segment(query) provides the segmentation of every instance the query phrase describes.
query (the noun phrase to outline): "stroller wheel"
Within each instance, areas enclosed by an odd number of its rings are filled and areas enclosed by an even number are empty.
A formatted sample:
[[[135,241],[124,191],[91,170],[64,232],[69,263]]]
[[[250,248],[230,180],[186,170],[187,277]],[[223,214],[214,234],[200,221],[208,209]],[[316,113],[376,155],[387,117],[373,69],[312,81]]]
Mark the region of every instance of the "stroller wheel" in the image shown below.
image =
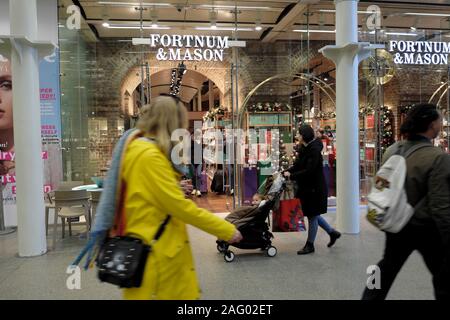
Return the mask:
[[[266,252],[269,257],[273,257],[276,256],[277,252],[277,251],[276,247],[272,246],[268,247]]]
[[[234,260],[235,256],[235,254],[231,251],[227,251],[224,256],[224,260],[227,262],[232,262]]]
[[[219,243],[217,245],[217,249],[219,253],[224,253],[226,250],[225,246],[223,244]]]

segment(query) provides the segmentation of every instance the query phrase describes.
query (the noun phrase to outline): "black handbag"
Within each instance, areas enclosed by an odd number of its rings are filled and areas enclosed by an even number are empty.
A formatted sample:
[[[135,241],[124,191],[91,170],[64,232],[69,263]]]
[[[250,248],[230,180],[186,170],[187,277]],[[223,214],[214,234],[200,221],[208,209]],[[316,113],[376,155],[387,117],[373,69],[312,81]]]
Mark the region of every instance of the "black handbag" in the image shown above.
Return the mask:
[[[133,237],[125,236],[107,237],[100,249],[96,262],[98,269],[98,277],[101,281],[116,285],[122,288],[137,288],[141,286],[147,259],[152,250],[152,246],[161,236],[166,226],[170,220],[171,216],[168,216],[160,226],[151,244],[149,245],[145,244],[139,239]]]

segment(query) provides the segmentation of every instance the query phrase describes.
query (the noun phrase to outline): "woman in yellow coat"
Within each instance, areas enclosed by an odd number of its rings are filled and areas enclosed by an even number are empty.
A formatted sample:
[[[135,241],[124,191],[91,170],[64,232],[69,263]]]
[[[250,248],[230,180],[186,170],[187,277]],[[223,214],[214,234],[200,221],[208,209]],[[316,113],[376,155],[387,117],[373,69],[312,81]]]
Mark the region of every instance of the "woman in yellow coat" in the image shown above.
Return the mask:
[[[231,242],[238,242],[243,237],[233,225],[203,209],[199,208],[190,200],[186,199],[179,185],[179,175],[169,159],[174,145],[170,138],[174,130],[187,127],[187,112],[185,107],[174,98],[161,96],[155,99],[151,105],[144,107],[137,127],[146,135],[131,142],[126,149],[122,166],[121,175],[126,190],[124,206],[125,212],[125,235],[139,238],[149,245],[163,220],[170,214],[171,218],[161,238],[153,245],[153,250],[147,261],[141,288],[123,289],[124,299],[160,299],[183,300],[200,298],[200,291],[187,231],[186,224],[190,224],[221,239]]]

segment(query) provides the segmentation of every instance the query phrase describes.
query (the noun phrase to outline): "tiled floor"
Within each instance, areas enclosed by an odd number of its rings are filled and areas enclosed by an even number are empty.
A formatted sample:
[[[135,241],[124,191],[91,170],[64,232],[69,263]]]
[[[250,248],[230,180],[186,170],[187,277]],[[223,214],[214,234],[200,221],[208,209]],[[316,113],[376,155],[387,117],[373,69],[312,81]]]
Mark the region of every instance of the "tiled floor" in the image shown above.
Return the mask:
[[[193,228],[189,227],[197,269],[203,291],[203,299],[359,299],[365,285],[367,267],[380,259],[383,249],[384,235],[371,226],[361,217],[362,228],[360,235],[344,235],[332,249],[327,248],[328,236],[320,230],[316,243],[316,251],[313,255],[299,256],[295,253],[304,242],[306,237],[306,233],[275,233],[274,245],[279,249],[276,257],[270,258],[257,251],[234,250],[237,258],[231,263],[225,263],[222,255],[217,252],[214,237]],[[81,290],[68,290],[66,284],[67,278],[66,269],[87,240],[75,236],[58,241],[57,249],[39,257],[31,258],[17,258],[17,233],[0,237],[0,299],[120,299],[121,295],[119,290],[112,286],[99,283],[94,270],[82,273]],[[431,278],[420,256],[415,253],[410,257],[393,286],[388,299],[433,299]],[[328,214],[324,217],[333,224],[335,219],[334,214]],[[200,200],[211,205],[218,199],[205,199]],[[51,235],[49,235],[49,245],[51,245]]]

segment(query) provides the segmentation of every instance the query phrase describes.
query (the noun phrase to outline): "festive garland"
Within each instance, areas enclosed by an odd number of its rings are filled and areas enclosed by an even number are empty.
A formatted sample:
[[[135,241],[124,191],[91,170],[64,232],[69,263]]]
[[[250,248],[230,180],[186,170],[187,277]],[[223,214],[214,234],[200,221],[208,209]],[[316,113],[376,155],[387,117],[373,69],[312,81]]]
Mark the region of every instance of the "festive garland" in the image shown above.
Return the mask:
[[[287,111],[291,111],[292,109],[291,105],[287,104],[284,104],[276,102],[274,103],[267,102],[265,103],[259,103],[251,105],[248,109],[249,112],[276,112]]]
[[[361,117],[365,115],[375,114],[375,110],[373,106],[367,105],[368,106],[364,106],[360,107],[360,109],[359,113]]]
[[[392,111],[387,107],[383,106],[380,111],[381,120],[382,126],[383,131],[381,139],[381,150],[383,155],[385,151],[386,151],[386,149],[394,143],[395,143],[393,125],[392,121],[393,115]]]
[[[221,116],[225,115],[226,110],[225,107],[221,106],[209,111],[204,115],[203,120],[204,121],[213,120],[217,117],[215,116]]]
[[[321,112],[319,115],[320,118],[325,119],[332,119],[336,118],[336,112]]]

